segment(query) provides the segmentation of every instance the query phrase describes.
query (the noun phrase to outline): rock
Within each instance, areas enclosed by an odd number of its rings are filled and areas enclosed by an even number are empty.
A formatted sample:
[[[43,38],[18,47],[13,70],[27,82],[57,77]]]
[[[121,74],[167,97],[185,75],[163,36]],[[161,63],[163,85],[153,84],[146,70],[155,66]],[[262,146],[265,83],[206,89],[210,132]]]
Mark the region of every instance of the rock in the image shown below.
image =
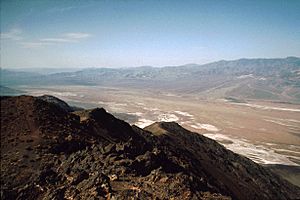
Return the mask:
[[[111,181],[118,180],[118,175],[117,174],[113,174],[108,176],[110,180]]]
[[[155,123],[149,126],[145,130],[134,127],[116,118],[102,109],[96,109],[85,111],[86,119],[80,121],[80,117],[63,109],[55,103],[28,96],[1,98],[1,199],[94,199],[247,199],[297,199],[300,195],[299,189],[276,175],[266,168],[255,163],[226,149],[216,142],[201,135],[189,131],[174,123]],[[25,135],[23,130],[27,130]]]

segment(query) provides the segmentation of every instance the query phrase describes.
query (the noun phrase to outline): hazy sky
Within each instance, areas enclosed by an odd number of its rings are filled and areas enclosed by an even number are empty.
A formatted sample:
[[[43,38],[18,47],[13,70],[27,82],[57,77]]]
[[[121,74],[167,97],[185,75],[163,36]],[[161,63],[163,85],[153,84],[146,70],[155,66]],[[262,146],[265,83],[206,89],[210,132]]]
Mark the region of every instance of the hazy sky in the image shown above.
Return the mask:
[[[150,65],[154,66],[177,65],[189,63],[206,63],[214,60],[260,57],[277,57],[300,56],[300,0],[256,0],[206,0],[177,0],[100,0],[96,1],[88,0],[65,0],[1,0],[1,67],[7,68],[14,67],[116,67]]]

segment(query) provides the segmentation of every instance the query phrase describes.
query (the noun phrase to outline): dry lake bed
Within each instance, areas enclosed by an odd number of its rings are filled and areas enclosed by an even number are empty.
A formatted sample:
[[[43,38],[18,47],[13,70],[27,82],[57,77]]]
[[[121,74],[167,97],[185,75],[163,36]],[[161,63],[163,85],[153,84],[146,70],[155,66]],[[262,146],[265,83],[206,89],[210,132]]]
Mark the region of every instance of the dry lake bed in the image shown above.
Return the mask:
[[[64,87],[60,86],[42,87],[28,87],[24,86],[19,88],[31,95],[39,95],[46,94],[53,95],[66,101],[70,104],[86,108],[103,107],[110,112],[122,119],[141,128],[145,127],[156,121],[174,121],[188,129],[216,140],[232,151],[243,155],[258,163],[267,164],[300,165],[300,105],[283,103],[279,103],[260,101],[249,101],[241,103],[232,102],[225,99],[214,99],[202,98],[193,94],[181,95],[169,92],[141,90],[92,86],[72,86]]]

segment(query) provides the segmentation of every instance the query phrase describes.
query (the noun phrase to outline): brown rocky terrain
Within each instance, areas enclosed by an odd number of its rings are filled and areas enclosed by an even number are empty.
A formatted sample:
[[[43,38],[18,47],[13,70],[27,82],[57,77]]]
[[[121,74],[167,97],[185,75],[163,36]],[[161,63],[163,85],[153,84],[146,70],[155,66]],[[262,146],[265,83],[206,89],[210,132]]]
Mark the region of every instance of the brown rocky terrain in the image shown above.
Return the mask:
[[[130,125],[99,108],[87,111],[70,112],[69,108],[58,105],[57,101],[46,101],[42,98],[27,96],[1,97],[1,199],[296,199],[300,197],[300,189],[284,180],[266,168],[228,150],[218,143],[199,134],[191,132],[172,122],[168,123],[164,122],[155,123],[143,129]]]

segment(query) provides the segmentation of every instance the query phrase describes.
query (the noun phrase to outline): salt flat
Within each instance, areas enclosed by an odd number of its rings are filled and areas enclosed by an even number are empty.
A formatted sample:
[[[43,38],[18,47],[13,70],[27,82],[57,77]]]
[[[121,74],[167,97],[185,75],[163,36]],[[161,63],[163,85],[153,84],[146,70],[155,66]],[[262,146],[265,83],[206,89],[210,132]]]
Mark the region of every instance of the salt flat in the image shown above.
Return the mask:
[[[290,160],[289,158],[294,158],[292,159],[300,160],[300,148],[299,148],[295,151],[284,149],[276,149],[278,148],[276,144],[270,144],[266,145],[263,143],[258,144],[254,144],[247,140],[234,137],[227,136],[222,134],[206,133],[207,134],[202,134],[205,136],[215,140],[222,144],[227,148],[231,150],[247,157],[258,163],[265,164],[276,164],[289,165],[293,165],[297,166],[298,164],[297,163]],[[289,153],[285,155],[280,152],[280,150],[287,152]],[[290,153],[296,153],[296,155],[290,155]]]
[[[160,94],[156,91],[151,91],[117,88],[78,86],[58,87],[36,87],[34,88],[22,87],[22,90],[26,90],[29,94],[36,95],[48,94],[53,95],[63,93],[76,95],[61,95],[60,98],[74,105],[87,108],[98,107],[103,107],[113,113],[126,113],[127,115],[122,115],[122,119],[143,128],[156,121],[175,121],[190,130],[207,136],[217,140],[228,148],[237,153],[244,155],[258,163],[267,164],[277,164],[300,165],[300,157],[298,153],[300,152],[300,105],[257,101],[253,101],[245,103],[235,103],[210,99],[204,99],[194,95],[183,95],[181,96]],[[126,116],[135,116],[130,118]]]

